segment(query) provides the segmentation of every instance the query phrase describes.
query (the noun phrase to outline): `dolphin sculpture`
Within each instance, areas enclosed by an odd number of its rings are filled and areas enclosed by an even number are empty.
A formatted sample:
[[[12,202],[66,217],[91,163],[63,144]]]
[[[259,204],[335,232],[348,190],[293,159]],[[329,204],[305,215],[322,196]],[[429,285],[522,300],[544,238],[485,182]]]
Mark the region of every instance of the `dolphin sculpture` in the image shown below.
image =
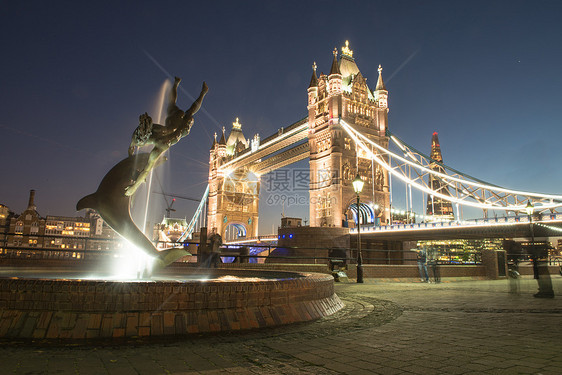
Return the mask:
[[[125,195],[126,187],[130,185],[132,181],[137,181],[138,176],[145,167],[149,159],[149,153],[139,153],[125,158],[113,167],[103,178],[96,192],[86,196],[79,200],[76,206],[77,211],[87,208],[95,209],[101,217],[114,231],[150,256],[156,259],[155,268],[162,268],[182,257],[191,254],[181,247],[159,251],[134,223],[130,214],[130,197]],[[163,157],[158,161],[159,165],[167,159]]]

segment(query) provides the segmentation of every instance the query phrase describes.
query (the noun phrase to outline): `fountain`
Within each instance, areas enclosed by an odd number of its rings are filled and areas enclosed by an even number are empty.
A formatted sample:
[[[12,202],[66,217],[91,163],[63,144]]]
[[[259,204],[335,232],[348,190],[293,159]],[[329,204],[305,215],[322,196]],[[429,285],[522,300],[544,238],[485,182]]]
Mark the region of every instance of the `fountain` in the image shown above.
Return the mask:
[[[190,254],[182,247],[158,250],[133,222],[130,213],[130,199],[154,168],[166,160],[163,153],[188,134],[193,123],[193,116],[199,109],[208,89],[204,83],[199,97],[185,113],[176,106],[177,90],[180,80],[176,78],[170,97],[165,125],[153,124],[149,114],[140,115],[140,126],[135,131],[126,158],[115,165],[102,180],[96,192],[80,199],[76,209],[94,208],[106,223],[145,256],[153,260],[154,273],[148,278],[117,280],[100,268],[92,275],[84,270],[51,270],[27,268],[23,269],[0,268],[0,338],[77,340],[156,336],[180,336],[207,332],[234,331],[275,326],[313,320],[332,314],[344,306],[334,292],[332,275],[276,271],[197,269],[173,261]],[[136,148],[145,145],[153,145],[151,152],[135,152]]]

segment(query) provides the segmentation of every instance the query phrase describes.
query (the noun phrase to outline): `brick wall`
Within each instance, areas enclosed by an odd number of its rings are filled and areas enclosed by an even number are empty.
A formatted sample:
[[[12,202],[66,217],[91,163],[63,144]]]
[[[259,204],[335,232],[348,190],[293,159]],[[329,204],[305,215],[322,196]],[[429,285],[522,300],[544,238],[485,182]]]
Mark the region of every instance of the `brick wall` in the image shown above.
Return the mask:
[[[11,279],[0,279],[0,337],[39,339],[77,339],[142,336],[186,335],[196,333],[251,329],[314,320],[338,311],[344,306],[334,292],[333,279],[331,275],[286,273],[277,271],[273,274],[265,271],[254,271],[244,274],[255,278],[235,282],[230,275],[220,281],[149,281],[127,282],[83,280]],[[254,279],[260,277],[273,277],[273,279]],[[220,271],[214,270],[215,276],[219,276]],[[239,271],[237,276],[243,276],[243,272]]]

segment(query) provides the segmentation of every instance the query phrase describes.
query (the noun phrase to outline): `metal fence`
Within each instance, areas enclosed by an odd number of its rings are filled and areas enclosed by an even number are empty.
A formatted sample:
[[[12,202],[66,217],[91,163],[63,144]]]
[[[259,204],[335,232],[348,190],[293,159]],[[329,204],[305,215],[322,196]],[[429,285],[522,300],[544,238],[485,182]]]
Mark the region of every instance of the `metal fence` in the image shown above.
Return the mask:
[[[223,263],[240,262],[260,263],[266,261],[274,263],[344,264],[355,264],[357,260],[357,249],[337,247],[332,248],[322,247],[281,247],[269,244],[247,244],[235,245],[229,244],[221,247]],[[26,239],[30,237],[50,240],[59,238],[73,243],[73,247],[47,246],[27,246],[23,244],[16,246],[7,246],[7,236],[21,235],[13,233],[3,233],[4,238],[0,242],[0,258],[9,259],[64,259],[77,261],[86,260],[93,260],[101,258],[115,256],[117,247],[121,246],[122,240],[118,238],[80,238],[52,235],[23,235]],[[417,264],[415,252],[408,250],[392,250],[376,248],[362,248],[362,258],[364,264],[385,264],[389,265],[406,264]],[[462,257],[461,253],[452,249],[445,249],[439,252],[434,260],[439,264],[446,265],[478,265],[482,263],[480,251],[471,252],[470,257]],[[199,242],[187,241],[179,243],[161,243],[168,246],[182,246],[192,250],[199,247]],[[550,265],[562,265],[562,257],[549,254],[546,259]],[[530,261],[533,256],[526,252],[518,255],[518,261]],[[240,254],[241,248],[247,248],[247,253]]]

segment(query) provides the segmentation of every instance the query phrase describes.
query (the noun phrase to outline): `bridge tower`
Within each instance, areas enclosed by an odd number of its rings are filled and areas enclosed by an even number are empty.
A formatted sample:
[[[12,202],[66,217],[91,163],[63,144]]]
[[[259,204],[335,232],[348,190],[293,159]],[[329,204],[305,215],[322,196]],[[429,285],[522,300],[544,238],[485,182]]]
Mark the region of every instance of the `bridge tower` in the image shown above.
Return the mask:
[[[249,144],[242,132],[241,124],[237,118],[233,125],[228,138],[225,137],[225,131],[224,127],[220,140],[216,142],[216,133],[210,152],[208,212],[207,214],[209,234],[214,231],[219,234],[225,239],[232,239],[242,237],[256,237],[258,233],[258,214],[260,182],[258,176],[251,172],[248,165],[233,169],[221,169],[220,167],[248,149]]]
[[[310,164],[310,226],[341,227],[346,218],[353,221],[359,210],[363,224],[386,224],[389,220],[390,206],[389,179],[388,172],[373,162],[363,150],[359,149],[339,124],[340,118],[381,146],[388,147],[388,138],[386,134],[388,123],[388,93],[382,78],[382,69],[379,64],[379,75],[375,90],[371,91],[367,84],[367,80],[358,69],[352,52],[347,41],[338,60],[338,49],[335,50],[329,75],[322,74],[318,77],[316,73],[316,64],[313,65],[313,72],[308,91],[308,109]],[[356,199],[351,183],[358,173],[365,182],[365,186],[361,195],[361,206],[358,211],[355,203]]]

